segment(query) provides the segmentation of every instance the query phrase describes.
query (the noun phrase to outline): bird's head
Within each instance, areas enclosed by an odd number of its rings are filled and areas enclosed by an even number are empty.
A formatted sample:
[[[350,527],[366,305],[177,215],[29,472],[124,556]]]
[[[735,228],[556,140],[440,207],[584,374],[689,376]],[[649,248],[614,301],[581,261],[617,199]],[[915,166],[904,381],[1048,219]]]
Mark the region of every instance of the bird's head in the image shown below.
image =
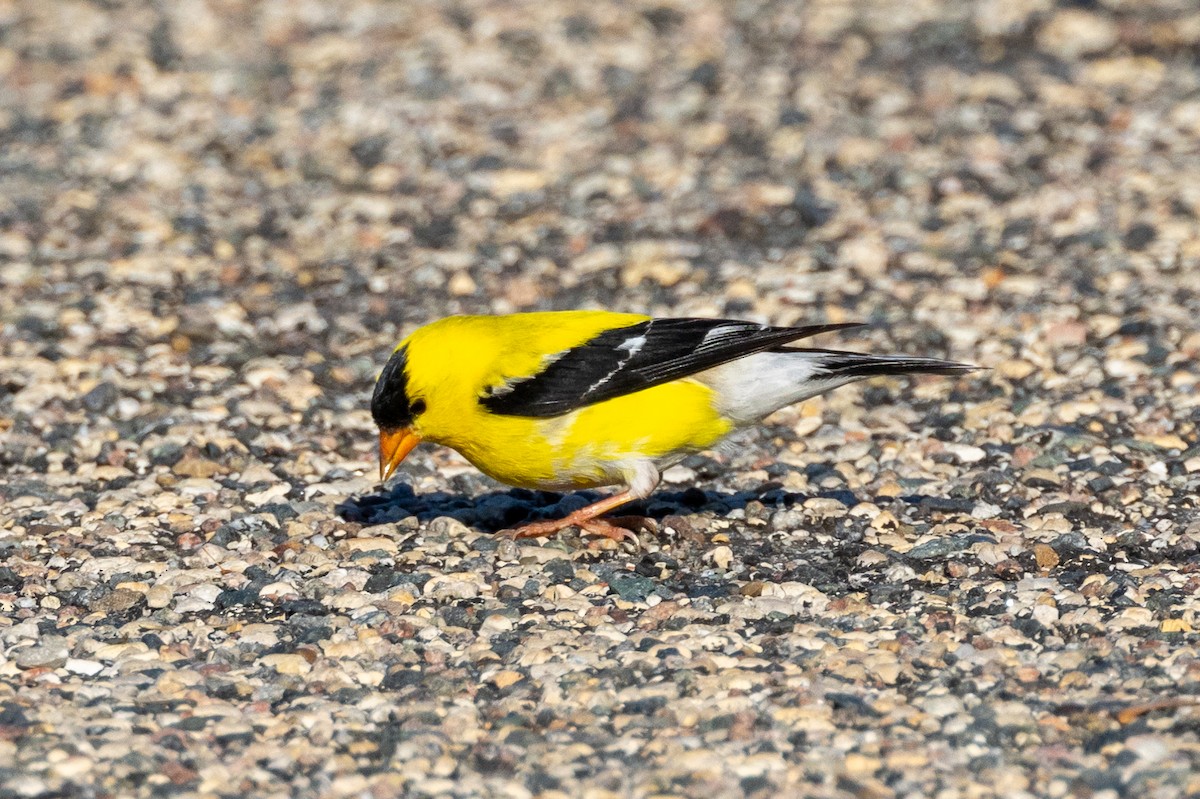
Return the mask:
[[[380,462],[380,480],[386,480],[415,446],[421,442],[421,418],[427,409],[427,401],[422,397],[412,395],[408,370],[408,348],[402,345],[394,351],[376,382],[371,404],[372,416],[379,430]]]
[[[417,444],[427,442],[446,445],[470,457],[469,452],[485,428],[494,436],[502,424],[481,405],[481,400],[514,379],[536,373],[545,361],[545,351],[556,352],[566,348],[555,339],[550,346],[536,344],[550,332],[557,334],[562,322],[557,318],[541,324],[512,325],[511,317],[473,316],[451,316],[418,328],[400,343],[378,376],[370,408],[380,436],[380,475],[385,481]]]
[[[459,317],[449,317],[414,331],[395,350],[382,370],[376,383],[371,403],[372,416],[380,432],[380,478],[386,481],[412,449],[422,442],[445,444],[454,447],[460,444],[463,433],[472,429],[473,414],[479,411],[478,398],[485,387],[496,380],[490,375],[497,359],[497,342],[495,338]]]

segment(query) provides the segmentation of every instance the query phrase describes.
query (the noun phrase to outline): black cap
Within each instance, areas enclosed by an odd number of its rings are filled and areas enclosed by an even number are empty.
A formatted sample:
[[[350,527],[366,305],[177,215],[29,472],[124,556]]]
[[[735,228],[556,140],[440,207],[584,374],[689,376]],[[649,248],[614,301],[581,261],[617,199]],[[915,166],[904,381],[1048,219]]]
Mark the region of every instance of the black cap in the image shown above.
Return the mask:
[[[376,383],[371,403],[371,412],[376,425],[383,430],[395,430],[410,426],[413,421],[413,411],[408,394],[407,357],[406,348],[402,347],[394,352],[383,369]]]

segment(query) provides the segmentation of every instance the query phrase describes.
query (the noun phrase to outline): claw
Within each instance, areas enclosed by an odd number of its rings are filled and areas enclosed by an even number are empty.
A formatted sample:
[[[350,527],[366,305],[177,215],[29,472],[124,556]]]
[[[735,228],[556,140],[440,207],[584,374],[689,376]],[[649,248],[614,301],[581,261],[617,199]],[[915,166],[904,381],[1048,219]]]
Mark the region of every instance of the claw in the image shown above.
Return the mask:
[[[593,519],[579,523],[580,529],[590,534],[616,541],[626,541],[637,547],[642,543],[630,529],[599,519]]]
[[[602,514],[621,506],[636,498],[629,489],[580,509],[559,520],[533,522],[511,530],[502,530],[497,535],[513,539],[541,537],[552,535],[568,527],[579,527],[583,532],[617,541],[626,541],[640,547],[640,542],[631,528],[644,532],[658,533],[658,525],[651,519],[635,516],[606,519],[597,518]]]

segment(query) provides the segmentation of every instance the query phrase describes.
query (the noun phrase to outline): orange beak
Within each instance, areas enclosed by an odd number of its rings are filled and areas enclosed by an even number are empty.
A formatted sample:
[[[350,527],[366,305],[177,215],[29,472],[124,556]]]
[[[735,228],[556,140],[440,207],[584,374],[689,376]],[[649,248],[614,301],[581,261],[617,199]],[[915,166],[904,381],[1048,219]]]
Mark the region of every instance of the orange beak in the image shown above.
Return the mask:
[[[398,466],[416,445],[420,443],[421,439],[411,428],[403,428],[389,431],[380,430],[380,480],[385,481],[390,477]]]

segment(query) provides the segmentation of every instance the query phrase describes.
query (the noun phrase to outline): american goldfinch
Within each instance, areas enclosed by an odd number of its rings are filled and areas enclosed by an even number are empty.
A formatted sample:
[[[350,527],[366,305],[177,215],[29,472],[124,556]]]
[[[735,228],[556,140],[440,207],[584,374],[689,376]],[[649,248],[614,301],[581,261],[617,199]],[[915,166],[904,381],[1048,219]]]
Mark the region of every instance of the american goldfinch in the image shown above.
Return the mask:
[[[622,490],[558,520],[530,523],[510,533],[518,537],[546,536],[573,525],[589,533],[619,539],[630,533],[597,517],[626,503],[648,496],[660,482],[661,471],[689,455],[711,448],[736,429],[752,426],[774,411],[850,382],[873,376],[915,373],[960,374],[974,367],[927,357],[868,354],[787,346],[794,341],[858,324],[775,327],[726,319],[660,318],[601,311],[564,311],[492,316],[453,316],[420,327],[397,346],[377,380],[370,409],[379,430],[381,480],[386,480],[413,448],[423,440],[451,447],[491,478],[518,487],[559,491],[618,485]]]

